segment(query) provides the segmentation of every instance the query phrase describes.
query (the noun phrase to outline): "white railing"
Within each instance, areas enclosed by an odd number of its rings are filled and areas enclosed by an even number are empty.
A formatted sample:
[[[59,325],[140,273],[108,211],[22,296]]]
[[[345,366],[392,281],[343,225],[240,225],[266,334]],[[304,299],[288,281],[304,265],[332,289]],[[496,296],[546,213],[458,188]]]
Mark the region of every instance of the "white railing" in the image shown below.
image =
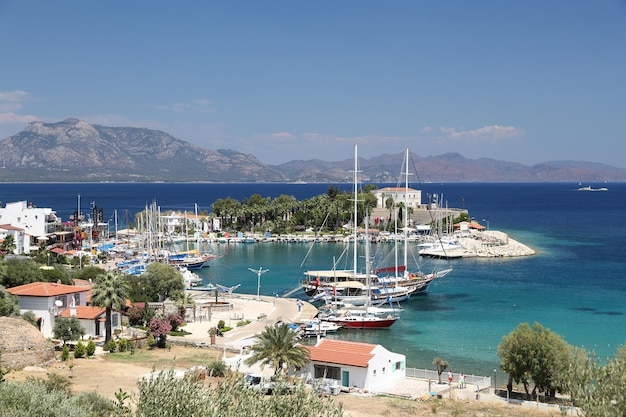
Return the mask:
[[[430,380],[434,382],[440,380],[437,371],[424,369],[406,368],[406,377],[419,379]],[[492,387],[492,382],[491,377],[465,374],[466,378],[466,383],[477,386],[479,390]],[[453,373],[453,384],[458,384],[460,373]],[[448,373],[444,372],[441,377],[442,382],[448,382]]]

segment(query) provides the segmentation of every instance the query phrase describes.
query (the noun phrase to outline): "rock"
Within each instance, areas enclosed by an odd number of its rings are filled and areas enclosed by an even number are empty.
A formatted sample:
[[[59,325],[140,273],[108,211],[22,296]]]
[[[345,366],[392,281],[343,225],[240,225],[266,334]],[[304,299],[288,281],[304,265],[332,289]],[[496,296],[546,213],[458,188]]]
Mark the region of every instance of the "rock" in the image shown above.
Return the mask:
[[[45,339],[39,330],[26,321],[20,318],[0,317],[0,366],[4,369],[20,370],[28,366],[37,366],[44,365],[54,360],[55,354],[53,343]]]

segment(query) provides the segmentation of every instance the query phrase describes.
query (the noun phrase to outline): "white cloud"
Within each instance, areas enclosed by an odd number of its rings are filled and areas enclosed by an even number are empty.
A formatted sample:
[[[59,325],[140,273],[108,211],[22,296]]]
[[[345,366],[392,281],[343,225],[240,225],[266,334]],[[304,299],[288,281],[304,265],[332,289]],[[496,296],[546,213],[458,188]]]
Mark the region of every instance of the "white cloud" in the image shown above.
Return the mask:
[[[40,119],[35,116],[31,115],[21,115],[9,112],[7,113],[0,113],[0,125],[13,124],[19,124],[24,125]]]
[[[446,137],[454,139],[475,139],[489,141],[505,139],[518,137],[524,134],[523,130],[510,126],[491,125],[472,130],[457,130],[456,128],[442,127],[439,129]]]
[[[151,107],[157,110],[174,112],[177,113],[190,111],[202,113],[209,113],[214,111],[213,104],[210,100],[206,99],[196,99],[189,102],[181,102],[166,104],[158,104]]]
[[[31,115],[25,115],[16,113],[23,108],[23,103],[31,99],[31,97],[25,91],[19,90],[15,90],[11,91],[0,91],[0,125],[17,124],[23,125],[39,119],[35,116]]]
[[[28,94],[24,91],[20,90],[16,90],[12,91],[0,91],[0,101],[13,102],[21,102],[25,101],[29,98]]]
[[[277,139],[296,139],[296,136],[288,132],[277,132],[272,134],[271,133],[272,138]]]

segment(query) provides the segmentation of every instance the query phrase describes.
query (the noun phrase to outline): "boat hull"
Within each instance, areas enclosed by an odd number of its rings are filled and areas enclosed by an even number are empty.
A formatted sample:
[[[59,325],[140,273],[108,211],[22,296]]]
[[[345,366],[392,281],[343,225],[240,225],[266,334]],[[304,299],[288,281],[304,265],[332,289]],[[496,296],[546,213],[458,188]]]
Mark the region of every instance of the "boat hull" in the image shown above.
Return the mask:
[[[354,319],[350,319],[328,320],[340,324],[341,324],[343,329],[382,329],[390,327],[396,322],[397,318],[389,318],[372,320],[356,318]]]

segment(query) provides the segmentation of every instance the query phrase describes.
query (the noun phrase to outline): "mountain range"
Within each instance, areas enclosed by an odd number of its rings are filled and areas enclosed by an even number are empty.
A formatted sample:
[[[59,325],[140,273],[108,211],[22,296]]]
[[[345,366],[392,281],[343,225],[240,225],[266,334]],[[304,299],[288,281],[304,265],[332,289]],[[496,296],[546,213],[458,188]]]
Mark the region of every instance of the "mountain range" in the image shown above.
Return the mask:
[[[0,141],[0,182],[242,182],[306,182],[337,183],[352,182],[353,159],[336,162],[317,160],[296,160],[278,165],[265,165],[252,155],[232,150],[208,150],[178,139],[162,131],[130,127],[109,127],[92,124],[73,118],[56,123],[31,122],[19,133]],[[410,154],[411,169],[419,174],[418,182],[578,182],[593,183],[626,181],[626,170],[599,163],[575,161],[552,161],[529,166],[517,163],[486,158],[468,159],[457,153],[447,153],[436,156],[421,157],[415,154]],[[359,167],[362,172],[361,180],[365,182],[386,183],[398,182],[404,154],[382,154],[369,159],[359,158]]]

